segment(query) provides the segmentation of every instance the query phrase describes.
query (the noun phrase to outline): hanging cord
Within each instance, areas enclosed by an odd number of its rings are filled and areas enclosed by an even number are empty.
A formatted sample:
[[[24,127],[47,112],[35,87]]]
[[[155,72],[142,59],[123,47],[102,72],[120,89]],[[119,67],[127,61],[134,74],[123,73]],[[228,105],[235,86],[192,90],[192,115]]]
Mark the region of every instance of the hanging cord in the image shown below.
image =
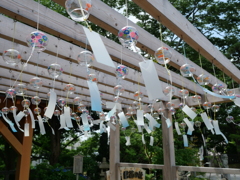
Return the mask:
[[[58,58],[59,50],[59,46],[60,42],[59,44],[60,38],[58,38],[57,49],[56,56],[55,60],[56,59],[55,63],[56,62],[55,64],[58,64]],[[53,87],[52,85],[53,89],[54,91],[55,86],[56,78],[57,77],[53,76]],[[55,74],[56,72],[56,68],[58,67],[55,67]]]
[[[160,37],[162,49],[164,64],[165,68],[169,76],[169,78],[171,86],[171,92],[169,98],[170,98],[169,101],[170,103],[172,99],[172,87],[173,89],[172,83],[172,79],[170,70],[167,68],[167,65],[165,60],[164,49],[163,43],[162,28],[161,23],[159,24],[160,32]]]
[[[126,7],[126,21],[128,27],[128,0],[125,1]]]
[[[81,0],[78,0],[80,7],[81,12],[83,17],[85,16],[85,13],[84,13],[82,5]],[[91,26],[88,24],[87,19],[84,19],[84,21],[86,24],[89,30],[92,31]]]
[[[40,0],[38,0],[38,9],[37,22],[37,32],[39,29],[39,19],[40,11],[39,13]]]
[[[212,66],[214,73],[215,79],[215,83],[217,83],[217,79],[216,75],[215,68],[214,64],[212,62]]]

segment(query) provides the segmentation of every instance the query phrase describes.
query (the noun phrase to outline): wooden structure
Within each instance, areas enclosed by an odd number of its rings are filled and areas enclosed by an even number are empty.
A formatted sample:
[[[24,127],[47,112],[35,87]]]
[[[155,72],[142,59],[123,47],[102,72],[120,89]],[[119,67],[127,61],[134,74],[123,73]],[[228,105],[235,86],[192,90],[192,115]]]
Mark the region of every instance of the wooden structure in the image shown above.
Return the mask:
[[[49,39],[49,44],[46,51],[41,52],[39,60],[37,54],[34,54],[27,67],[23,72],[22,82],[28,83],[31,77],[35,76],[38,65],[38,75],[44,80],[44,85],[39,91],[39,96],[45,99],[47,94],[52,87],[52,80],[46,72],[47,66],[55,62],[55,57],[57,50],[59,53],[59,62],[64,70],[63,76],[56,80],[55,87],[55,91],[58,95],[62,95],[62,85],[70,82],[77,87],[77,94],[82,96],[84,101],[88,106],[90,103],[90,94],[88,90],[88,86],[85,80],[86,75],[86,71],[83,67],[79,67],[76,58],[79,52],[81,52],[85,46],[86,38],[82,25],[78,24],[71,20],[43,6],[32,0],[0,0],[0,12],[5,15],[0,15],[0,53],[12,46],[12,38],[14,35],[14,48],[22,52],[23,62],[25,62],[29,56],[31,50],[26,44],[26,36],[35,30],[38,13],[39,15],[39,30],[46,32]],[[239,83],[239,70],[215,48],[209,48],[214,46],[195,28],[166,0],[132,0],[137,4],[148,12],[199,52],[210,61]],[[168,180],[172,180],[176,179],[176,170],[190,170],[206,172],[240,173],[238,170],[232,169],[201,168],[193,167],[175,166],[175,160],[172,128],[166,128],[166,124],[162,123],[163,133],[164,165],[153,165],[121,163],[119,155],[119,126],[116,127],[116,131],[111,130],[110,143],[110,174],[111,180],[120,180],[118,167],[129,166],[159,169],[163,169],[164,179]],[[123,48],[118,44],[104,37],[101,37],[109,53],[115,64],[119,64],[122,58],[122,63],[130,68],[129,74],[124,81],[125,87],[125,92],[122,97],[123,99],[122,103],[123,107],[129,106],[133,100],[133,94],[137,90],[138,83],[144,95],[143,103],[151,103],[148,99],[138,64],[142,59],[139,55],[127,49]],[[89,19],[92,22],[116,35],[121,28],[125,26],[126,18],[99,0],[92,0],[93,7]],[[0,132],[16,149],[20,156],[19,166],[17,179],[22,180],[29,179],[21,174],[28,174],[29,166],[23,165],[22,158],[26,158],[27,165],[30,163],[30,146],[31,138],[24,138],[19,142],[8,129],[5,124],[0,121]],[[98,86],[100,91],[104,93],[103,101],[112,101],[114,96],[112,89],[115,85],[116,80],[115,75],[115,69],[98,63],[94,63],[91,72],[98,75]],[[168,48],[168,46],[129,20],[129,25],[136,27],[139,32],[140,36],[137,46],[148,53],[153,55],[156,49],[164,44]],[[3,62],[2,57],[0,57],[0,69],[1,73],[0,90],[5,91],[9,85],[9,81],[21,71],[21,67],[10,67]],[[175,92],[178,92],[182,86],[186,89],[193,93],[204,95],[203,90],[197,86],[191,81],[182,77],[178,74],[171,71]],[[181,65],[185,64],[184,56],[169,47],[173,54],[170,65],[179,69]],[[169,78],[168,74],[162,66],[156,64],[158,75],[164,89],[168,84],[166,82]],[[211,85],[216,83],[214,77],[189,60],[186,60],[196,68],[195,77],[202,73],[209,76],[211,80]],[[224,102],[227,100],[207,95],[208,101],[219,103]],[[198,104],[193,102],[190,98],[185,101],[190,106],[197,106]],[[65,0],[52,0],[64,7]],[[159,105],[166,109],[163,103],[169,100],[164,96],[162,104],[158,103],[155,108]],[[179,98],[172,101],[177,108],[180,102]],[[29,90],[27,95],[34,96],[35,91]],[[22,152],[23,145],[26,145],[27,151]],[[170,113],[166,110],[167,117],[171,119]],[[225,84],[217,79],[217,83]],[[72,94],[69,99],[74,99]],[[22,172],[20,168],[26,168]],[[68,76],[71,72],[72,78]],[[88,45],[87,49],[92,49]],[[178,94],[173,95],[178,98]],[[122,48],[122,57],[120,52]]]

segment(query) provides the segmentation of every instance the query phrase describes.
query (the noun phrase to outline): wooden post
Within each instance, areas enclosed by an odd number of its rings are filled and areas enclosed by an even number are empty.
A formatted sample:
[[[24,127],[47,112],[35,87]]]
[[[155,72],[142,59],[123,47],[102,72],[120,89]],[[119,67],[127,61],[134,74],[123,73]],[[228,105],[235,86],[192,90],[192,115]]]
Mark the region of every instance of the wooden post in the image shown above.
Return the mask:
[[[23,154],[19,155],[17,165],[15,180],[28,180],[29,178],[30,173],[31,155],[32,142],[33,136],[33,130],[31,126],[31,123],[30,116],[27,116],[30,129],[29,130],[29,136],[27,137],[26,138],[22,132],[21,135],[21,140],[20,140],[22,143],[22,153]]]
[[[175,180],[176,178],[175,158],[174,140],[173,137],[173,126],[172,126],[168,128],[164,117],[162,117],[162,128],[163,146],[164,162],[163,175],[163,179],[166,180]],[[166,110],[165,115],[165,117],[169,118],[172,123],[172,116],[170,111]]]
[[[120,180],[120,171],[118,165],[118,164],[120,161],[120,125],[118,124],[116,125],[116,129],[115,131],[110,128],[110,180]]]

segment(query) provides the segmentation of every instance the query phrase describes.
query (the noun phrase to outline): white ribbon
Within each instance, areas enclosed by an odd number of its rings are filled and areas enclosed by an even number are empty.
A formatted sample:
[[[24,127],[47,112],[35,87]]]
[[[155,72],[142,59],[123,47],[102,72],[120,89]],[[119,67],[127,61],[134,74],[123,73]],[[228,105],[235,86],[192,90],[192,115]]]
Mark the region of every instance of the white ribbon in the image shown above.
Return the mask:
[[[8,123],[10,127],[13,132],[17,132],[17,131],[14,126],[14,124],[10,121],[12,120],[10,120],[6,117],[5,116],[3,112],[2,115],[3,119],[7,122],[5,123]]]
[[[72,128],[73,126],[70,113],[70,107],[64,107],[64,112],[65,120],[67,127]]]
[[[187,135],[183,135],[183,137],[184,147],[188,147],[188,140]]]
[[[206,112],[205,112],[201,114],[201,116],[208,130],[213,129],[213,127],[209,120],[208,116],[207,116]]]
[[[144,121],[143,114],[143,110],[137,110],[137,125],[142,126],[144,126]]]
[[[54,89],[50,89],[50,93],[49,102],[47,108],[47,109],[44,114],[46,116],[51,119],[54,112],[57,98],[56,93],[55,94]]]
[[[171,120],[169,118],[165,120],[166,123],[168,128],[170,128],[172,125]]]
[[[145,122],[144,126],[146,130],[149,134],[152,132],[149,128],[147,124]]]
[[[224,139],[227,144],[228,142],[228,141],[225,135],[221,132],[219,127],[218,120],[214,120],[213,123],[216,134],[217,135],[222,135],[222,136]]]
[[[15,122],[20,131],[24,132],[23,128],[22,130],[19,123],[18,122],[16,115],[16,109],[13,109],[13,114]]]
[[[177,132],[178,135],[182,135],[179,128],[178,122],[173,123],[175,124],[175,128]]]
[[[34,116],[30,108],[28,108],[28,111],[30,115],[32,124],[32,127],[34,130],[35,126],[35,121]]]
[[[43,135],[46,134],[46,133],[43,122],[42,117],[39,115],[37,116],[40,129],[40,133]]]
[[[126,141],[126,146],[130,146],[131,144],[130,140],[130,136],[127,136],[125,137]]]
[[[150,136],[150,146],[153,146],[154,142],[154,137]]]
[[[145,144],[146,144],[144,137],[144,134],[142,134],[142,143]]]
[[[24,126],[24,136],[27,137],[29,136],[29,123],[25,123]]]
[[[193,120],[197,115],[193,110],[186,105],[185,105],[183,109],[182,108],[183,112],[184,112]]]

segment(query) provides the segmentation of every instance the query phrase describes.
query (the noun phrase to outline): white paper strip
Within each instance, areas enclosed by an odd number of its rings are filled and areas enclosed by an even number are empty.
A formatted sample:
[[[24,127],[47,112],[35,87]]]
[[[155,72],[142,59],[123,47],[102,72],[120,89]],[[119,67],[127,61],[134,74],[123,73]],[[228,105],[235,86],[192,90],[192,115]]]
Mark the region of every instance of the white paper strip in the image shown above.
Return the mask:
[[[116,104],[111,111],[109,111],[105,118],[106,118],[107,121],[109,121],[111,116],[113,116],[115,114],[116,110]]]
[[[220,131],[219,125],[217,120],[214,120],[213,123],[216,135],[222,135],[222,136],[226,142],[227,144],[228,142],[228,141],[224,134]]]
[[[64,113],[66,124],[68,128],[72,128],[73,126],[70,113],[70,107],[64,107]]]
[[[23,128],[22,130],[19,123],[18,122],[16,115],[16,109],[13,109],[13,116],[16,124],[20,131],[24,132]]]
[[[103,122],[105,121],[101,121],[99,127],[101,135],[104,131],[103,126]]]
[[[53,128],[49,125],[49,126],[51,129],[53,135],[55,135],[55,132]]]
[[[44,115],[51,119],[54,112],[57,98],[56,93],[55,94],[54,89],[50,89],[50,94],[48,106],[47,105],[47,110],[46,110]]]
[[[211,129],[212,134],[214,135],[215,134],[214,129]]]
[[[143,110],[137,110],[137,125],[142,126],[140,125],[144,126],[144,121],[143,114]]]
[[[206,144],[204,135],[201,133],[201,134],[203,141],[204,147],[206,147]]]
[[[144,115],[144,117],[146,117],[150,122],[151,126],[150,130],[152,128],[153,131],[153,126],[159,128],[160,126],[160,125],[151,115],[147,113],[147,114]],[[149,126],[150,128],[150,125]]]
[[[88,137],[88,131],[84,131],[84,136],[87,137]]]
[[[203,154],[204,156],[204,149],[202,145],[199,149],[200,159],[201,162],[204,158]]]
[[[201,114],[201,116],[208,130],[213,129],[213,127],[209,120],[208,116],[207,116],[206,112],[205,112]]]
[[[143,132],[142,129],[143,126],[139,126],[137,125],[137,121],[135,119],[134,121],[137,126],[138,130],[138,132],[142,133]]]
[[[165,96],[162,91],[161,83],[159,80],[157,72],[153,61],[149,60],[148,61],[144,61],[139,63],[139,65],[141,69],[142,74],[145,85],[149,99],[150,100],[154,100],[159,98],[160,99]]]
[[[182,135],[179,128],[178,122],[176,122],[174,123],[175,127],[176,130],[178,135]]]
[[[113,62],[108,52],[107,51],[105,46],[99,34],[84,27],[83,28],[85,33],[93,51],[95,57],[97,62],[104,64],[111,67],[116,68],[116,67]]]
[[[240,108],[240,98],[235,98],[234,101],[235,105],[239,106]]]
[[[168,128],[172,126],[171,120],[169,118],[165,120]]]
[[[37,116],[40,129],[40,133],[43,135],[46,134],[46,133],[43,122],[42,118],[39,114],[39,116]]]
[[[123,112],[119,112],[121,113],[118,113],[118,115],[120,119],[122,126],[125,128],[129,126],[129,124]]]
[[[147,124],[144,124],[144,126],[146,130],[149,134],[152,132],[149,128]]]
[[[190,130],[190,131],[194,131],[195,130],[192,123],[186,118],[183,119],[183,120],[186,124]]]
[[[188,147],[188,140],[187,135],[183,135],[183,137],[184,147]]]
[[[27,137],[29,136],[29,123],[25,123],[24,126],[24,136]]]
[[[150,136],[150,146],[153,146],[154,142],[154,137]]]
[[[125,137],[126,141],[126,146],[130,146],[131,144],[130,140],[130,136],[127,136]]]
[[[107,124],[109,127],[110,125],[110,128],[114,131],[116,131],[116,127],[109,121]]]
[[[14,126],[14,125],[11,120],[8,119],[4,114],[3,112],[2,115],[2,116],[4,120],[8,123],[10,127],[13,132],[17,132],[17,131]]]
[[[106,102],[106,108],[111,109],[116,105],[116,109],[121,110],[122,110],[122,107],[120,103],[110,102]]]
[[[107,127],[106,128],[105,124],[102,125],[103,129],[104,134],[105,133],[109,130],[110,133],[110,127],[109,126]]]
[[[145,144],[146,144],[144,137],[144,134],[142,134],[142,143]]]
[[[192,135],[192,132],[194,131],[192,131],[188,128],[187,134],[190,135]],[[194,126],[194,122],[193,121],[189,121],[192,125],[193,126]]]
[[[88,81],[87,82],[90,92],[91,102],[91,108],[93,111],[97,111],[101,112],[102,110],[102,103],[100,93],[97,85],[96,82]]]
[[[182,110],[193,120],[197,115],[193,110],[186,105],[185,105],[183,109]]]
[[[66,126],[65,116],[66,115],[62,114],[60,116],[60,128],[58,129],[64,129]]]
[[[28,111],[30,115],[31,119],[32,128],[34,129],[35,127],[35,121],[34,116],[30,108],[28,108]]]
[[[17,121],[20,122],[24,116],[25,114],[24,115],[23,111],[20,111],[16,116]]]
[[[90,128],[87,117],[87,114],[81,114],[82,121],[83,123],[84,131],[90,131]]]

